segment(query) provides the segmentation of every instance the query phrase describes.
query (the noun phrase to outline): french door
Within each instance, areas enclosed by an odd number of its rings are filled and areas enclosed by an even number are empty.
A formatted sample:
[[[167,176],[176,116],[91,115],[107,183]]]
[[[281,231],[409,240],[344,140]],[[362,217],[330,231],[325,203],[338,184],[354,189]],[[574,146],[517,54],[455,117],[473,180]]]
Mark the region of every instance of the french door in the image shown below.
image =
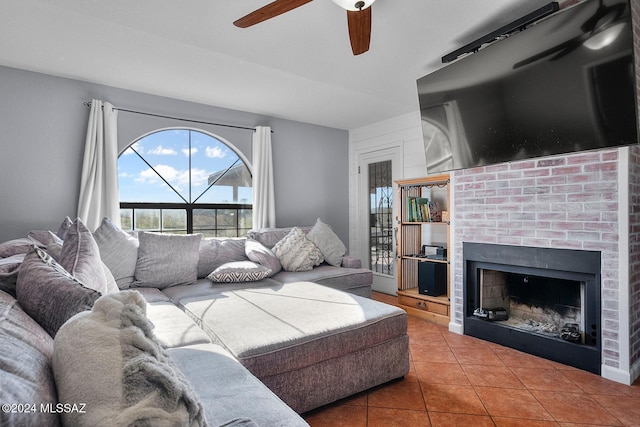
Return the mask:
[[[400,165],[399,148],[386,148],[367,152],[360,153],[358,157],[359,198],[358,229],[358,240],[359,252],[362,256],[364,264],[373,271],[373,290],[389,294],[395,295],[397,288],[396,261],[396,207],[394,206],[395,190],[394,180],[399,179],[398,170]]]

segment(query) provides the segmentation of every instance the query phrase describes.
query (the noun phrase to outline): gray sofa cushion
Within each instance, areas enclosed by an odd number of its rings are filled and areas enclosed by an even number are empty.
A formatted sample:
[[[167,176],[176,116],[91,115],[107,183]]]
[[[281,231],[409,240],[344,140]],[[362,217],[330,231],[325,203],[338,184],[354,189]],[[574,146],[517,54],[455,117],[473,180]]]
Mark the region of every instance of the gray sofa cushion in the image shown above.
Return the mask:
[[[172,287],[162,290],[162,293],[166,295],[172,302],[179,306],[182,299],[196,297],[226,291],[242,289],[249,289],[253,288],[279,286],[280,284],[274,280],[267,278],[262,280],[253,282],[231,283],[215,283],[207,279],[198,279],[195,283],[187,285],[183,285]]]
[[[198,327],[193,320],[171,302],[156,302],[147,304],[146,311],[147,318],[154,326],[153,331],[156,337],[164,348],[170,348],[211,342],[207,334]]]
[[[55,336],[58,330],[70,317],[82,311],[90,310],[94,303],[101,295],[98,291],[86,287],[60,266],[53,258],[40,248],[34,248],[25,258],[19,270],[16,289],[17,298],[23,309],[47,331],[51,336]]]
[[[339,290],[347,290],[351,288],[363,286],[370,286],[372,282],[372,274],[371,270],[359,268],[334,267],[329,265],[323,264],[310,271],[298,272],[292,272],[282,271],[271,278],[282,283],[288,283],[304,281],[326,285]]]
[[[59,425],[58,415],[54,412],[48,412],[40,411],[40,404],[56,404],[57,400],[55,384],[50,366],[50,362],[53,351],[53,339],[30,317],[22,310],[15,299],[0,290],[0,402],[17,404],[34,403],[38,406],[36,412],[27,413],[0,411],[0,426],[55,426]]]
[[[119,288],[124,289],[129,288],[135,280],[135,273],[138,254],[138,249],[139,243],[137,239],[114,225],[109,218],[103,218],[101,225],[96,230],[93,234],[95,240],[99,248],[102,260],[107,266],[113,275]]]
[[[182,300],[181,303],[187,313],[199,321],[202,328],[211,336],[221,340],[234,356],[259,378],[297,369],[386,341],[397,336],[406,335],[407,320],[405,311],[396,307],[308,282],[286,284],[276,288],[263,288],[234,291]]]
[[[159,234],[140,231],[138,235],[139,242],[138,257],[136,266],[134,287],[155,287],[161,289],[176,285],[193,283],[197,278],[197,267],[199,259],[199,249],[202,236],[200,234],[188,235]]]
[[[167,349],[169,354],[180,368],[202,401],[205,411],[206,420],[210,426],[219,426],[238,419],[253,420],[256,425],[274,427],[288,427],[309,426],[306,422],[249,372],[230,354],[218,345],[212,344],[201,344],[192,346]]]
[[[206,238],[201,240],[199,251],[199,259],[197,267],[197,275],[199,279],[204,278],[217,268],[226,263],[236,261],[244,261],[249,260],[245,253],[245,238]]]

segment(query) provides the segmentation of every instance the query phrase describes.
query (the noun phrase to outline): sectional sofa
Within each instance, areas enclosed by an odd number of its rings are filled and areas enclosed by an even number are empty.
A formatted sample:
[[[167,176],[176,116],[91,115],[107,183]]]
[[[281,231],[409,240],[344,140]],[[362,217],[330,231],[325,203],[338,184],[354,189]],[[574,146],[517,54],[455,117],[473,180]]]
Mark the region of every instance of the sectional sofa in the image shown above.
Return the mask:
[[[345,255],[345,247],[320,219],[313,227],[252,231],[247,238],[225,239],[139,233],[136,237],[117,228],[107,219],[92,233],[78,220],[65,219],[58,231],[33,231],[29,236],[0,244],[0,400],[8,405],[0,413],[0,425],[189,425],[243,425],[286,426],[307,425],[300,414],[407,374],[409,361],[406,312],[398,308],[371,300],[371,271],[361,268],[358,260]]]

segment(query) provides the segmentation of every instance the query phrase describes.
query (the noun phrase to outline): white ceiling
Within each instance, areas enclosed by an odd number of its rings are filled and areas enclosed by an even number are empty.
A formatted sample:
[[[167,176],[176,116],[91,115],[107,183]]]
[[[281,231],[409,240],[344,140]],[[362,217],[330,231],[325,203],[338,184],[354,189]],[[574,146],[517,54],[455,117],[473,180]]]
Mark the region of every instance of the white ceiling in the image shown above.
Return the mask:
[[[268,0],[0,0],[0,65],[4,65],[195,102],[343,129],[352,129],[417,110],[416,79],[442,66],[440,57],[546,4],[550,0],[377,0],[373,7],[372,38],[370,52],[357,56],[352,55],[348,38],[346,12],[330,0],[316,0],[290,12],[247,29],[235,28],[232,21],[266,4]]]

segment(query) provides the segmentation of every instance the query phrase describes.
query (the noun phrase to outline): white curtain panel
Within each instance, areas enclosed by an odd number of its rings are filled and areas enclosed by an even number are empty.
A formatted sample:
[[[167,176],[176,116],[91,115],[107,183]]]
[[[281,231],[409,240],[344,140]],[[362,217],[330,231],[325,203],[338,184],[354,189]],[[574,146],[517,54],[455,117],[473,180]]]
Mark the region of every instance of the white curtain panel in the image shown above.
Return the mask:
[[[252,182],[253,192],[253,229],[272,227],[276,227],[275,208],[275,198],[274,189],[271,135],[271,128],[267,126],[257,126],[253,135],[252,153],[253,167],[253,178]]]
[[[117,172],[118,147],[117,140],[117,111],[112,104],[98,100],[92,100],[86,138],[79,199],[78,206],[78,216],[92,232],[99,226],[103,217],[109,217],[114,224],[120,226],[119,202]]]

